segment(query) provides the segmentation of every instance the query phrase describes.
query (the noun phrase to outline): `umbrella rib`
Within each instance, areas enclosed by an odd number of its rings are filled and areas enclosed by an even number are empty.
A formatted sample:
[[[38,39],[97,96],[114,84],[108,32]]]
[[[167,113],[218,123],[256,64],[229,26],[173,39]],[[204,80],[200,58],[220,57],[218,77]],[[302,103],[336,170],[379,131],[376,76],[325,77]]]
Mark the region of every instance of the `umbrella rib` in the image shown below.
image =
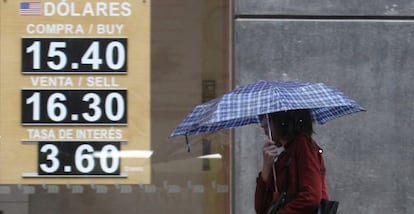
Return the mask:
[[[245,125],[259,123],[258,116],[273,112],[302,109],[311,109],[313,122],[321,124],[333,119],[349,114],[365,110],[354,101],[346,96],[336,88],[320,83],[309,83],[297,81],[266,81],[263,80],[239,87],[219,97],[197,106],[195,108],[169,136],[184,135],[191,135],[215,131],[223,129],[233,128]]]

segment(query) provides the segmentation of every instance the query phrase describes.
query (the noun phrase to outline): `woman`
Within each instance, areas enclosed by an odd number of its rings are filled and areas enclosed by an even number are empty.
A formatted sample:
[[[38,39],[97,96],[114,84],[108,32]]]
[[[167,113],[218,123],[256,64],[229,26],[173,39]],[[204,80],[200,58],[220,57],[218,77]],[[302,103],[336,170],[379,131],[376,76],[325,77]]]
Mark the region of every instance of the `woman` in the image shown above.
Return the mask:
[[[280,214],[315,214],[322,198],[328,199],[328,196],[325,181],[325,165],[321,155],[322,151],[318,145],[312,139],[313,130],[311,114],[309,110],[291,110],[289,111],[272,113],[267,116],[261,116],[261,125],[264,130],[266,135],[272,137],[272,139],[267,140],[263,148],[263,164],[262,169],[256,180],[255,205],[256,212],[259,214],[266,214],[272,202],[277,200],[273,193],[287,191],[287,198],[282,208],[275,213]],[[276,182],[273,181],[276,176]],[[274,176],[273,170],[276,172]]]

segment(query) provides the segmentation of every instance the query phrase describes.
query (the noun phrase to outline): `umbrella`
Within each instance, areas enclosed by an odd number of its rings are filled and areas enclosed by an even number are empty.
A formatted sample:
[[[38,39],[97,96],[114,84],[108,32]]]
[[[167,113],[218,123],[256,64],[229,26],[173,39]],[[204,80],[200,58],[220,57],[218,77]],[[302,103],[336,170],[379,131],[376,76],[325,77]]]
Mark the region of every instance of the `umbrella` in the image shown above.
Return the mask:
[[[240,87],[221,96],[195,107],[174,130],[170,135],[170,137],[182,135],[186,136],[216,131],[230,128],[234,128],[250,124],[260,124],[259,115],[282,111],[302,109],[310,109],[314,123],[323,124],[330,120],[353,113],[360,112],[365,110],[353,100],[337,89],[322,83],[315,83],[295,81],[271,81],[262,80]]]

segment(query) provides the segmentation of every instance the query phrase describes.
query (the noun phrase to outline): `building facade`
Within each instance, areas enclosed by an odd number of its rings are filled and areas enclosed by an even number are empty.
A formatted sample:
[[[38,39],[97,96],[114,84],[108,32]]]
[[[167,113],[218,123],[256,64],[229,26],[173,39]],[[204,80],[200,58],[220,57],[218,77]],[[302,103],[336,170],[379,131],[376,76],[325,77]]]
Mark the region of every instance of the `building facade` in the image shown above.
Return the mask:
[[[194,107],[239,86],[261,79],[274,79],[322,82],[335,86],[360,103],[367,111],[315,126],[314,138],[323,149],[327,168],[328,191],[331,198],[340,202],[339,213],[409,214],[414,212],[414,155],[412,131],[414,119],[414,59],[414,46],[411,39],[414,34],[414,4],[410,1],[342,1],[210,0],[128,1],[48,1],[34,2],[1,1],[0,23],[0,214],[100,213],[192,213],[237,214],[254,213],[254,199],[255,181],[261,167],[262,131],[257,125],[190,137],[188,147],[184,137],[169,138],[169,134]],[[89,106],[84,104],[98,99],[110,104]]]

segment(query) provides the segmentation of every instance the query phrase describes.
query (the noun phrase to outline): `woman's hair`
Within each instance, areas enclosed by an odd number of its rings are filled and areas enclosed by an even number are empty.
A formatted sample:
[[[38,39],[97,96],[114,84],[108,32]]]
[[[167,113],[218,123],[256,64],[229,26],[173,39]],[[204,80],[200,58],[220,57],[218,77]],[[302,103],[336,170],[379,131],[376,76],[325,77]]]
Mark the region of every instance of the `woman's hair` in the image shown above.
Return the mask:
[[[271,122],[280,130],[280,137],[288,139],[292,139],[296,136],[300,134],[305,134],[309,136],[313,135],[312,117],[309,109],[299,109],[297,110],[291,110],[271,113],[270,118]]]

